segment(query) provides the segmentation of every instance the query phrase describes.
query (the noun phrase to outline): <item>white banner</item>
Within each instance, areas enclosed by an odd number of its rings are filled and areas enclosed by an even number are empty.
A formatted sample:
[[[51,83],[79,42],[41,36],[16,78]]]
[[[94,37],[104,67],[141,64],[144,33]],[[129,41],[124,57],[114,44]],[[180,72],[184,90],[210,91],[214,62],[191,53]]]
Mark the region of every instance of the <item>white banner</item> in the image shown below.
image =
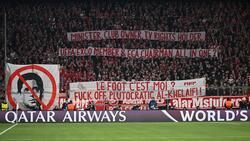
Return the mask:
[[[205,78],[200,78],[198,79],[183,80],[175,81],[104,81],[82,82],[70,83],[70,99],[73,100],[78,108],[83,109],[88,103],[88,101],[109,100],[113,100],[118,101],[120,100],[126,103],[126,101],[145,100],[149,100],[153,98],[158,99],[163,99],[170,98],[189,97],[204,96],[206,93],[206,83]]]
[[[67,33],[67,37],[68,41],[75,41],[94,40],[98,40],[117,39],[137,39],[149,40],[168,41],[204,41],[205,39],[205,32],[162,32],[158,31],[140,30],[135,31],[123,30],[105,30],[101,31],[91,31],[73,32],[69,32]]]
[[[217,57],[218,55],[218,50],[216,49],[131,49],[111,48],[94,48],[90,47],[88,48],[59,48],[59,56],[112,56],[117,57],[136,58],[148,58],[165,57],[170,58],[174,57],[178,58],[187,57],[193,58],[198,57]]]
[[[23,110],[52,110],[57,103],[54,101],[58,101],[59,85],[59,65],[44,65],[40,64],[20,65],[9,64],[6,64],[7,81],[6,94],[6,98],[11,109],[19,108]]]

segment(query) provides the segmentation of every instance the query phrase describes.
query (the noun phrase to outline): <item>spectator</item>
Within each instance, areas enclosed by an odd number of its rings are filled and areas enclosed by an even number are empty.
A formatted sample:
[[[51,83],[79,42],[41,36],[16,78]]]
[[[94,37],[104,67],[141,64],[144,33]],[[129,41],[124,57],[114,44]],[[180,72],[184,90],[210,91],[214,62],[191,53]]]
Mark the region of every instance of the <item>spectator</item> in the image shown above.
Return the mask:
[[[115,110],[120,111],[121,110],[121,106],[120,105],[116,107],[112,110]]]
[[[233,104],[230,98],[227,98],[227,100],[225,104],[225,108],[228,110],[232,109],[233,105]]]
[[[68,102],[69,104],[68,99],[67,97],[63,103],[62,108],[63,110],[67,110],[68,106]]]
[[[157,103],[154,97],[153,96],[149,103],[149,109],[152,110],[157,110],[158,108]]]
[[[71,99],[67,106],[67,110],[70,111],[76,110],[76,108],[75,103],[74,105]]]
[[[56,111],[60,110],[58,106],[55,106],[53,110]]]
[[[8,111],[8,103],[5,101],[1,103],[1,110],[4,111]]]
[[[245,97],[244,96],[240,102],[239,101],[239,106],[241,110],[247,110],[248,106],[248,104]]]
[[[94,101],[93,101],[89,102],[89,104],[87,106],[86,110],[92,111],[96,110],[95,109]]]
[[[248,109],[250,109],[250,101],[248,101]]]
[[[140,105],[134,105],[131,110],[140,110]]]

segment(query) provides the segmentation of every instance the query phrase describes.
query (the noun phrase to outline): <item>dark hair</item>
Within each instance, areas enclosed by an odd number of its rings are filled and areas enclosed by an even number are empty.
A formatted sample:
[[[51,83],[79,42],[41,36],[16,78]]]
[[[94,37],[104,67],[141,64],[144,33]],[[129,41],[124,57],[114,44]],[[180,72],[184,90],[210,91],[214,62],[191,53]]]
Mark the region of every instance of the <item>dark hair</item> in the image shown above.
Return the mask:
[[[41,100],[44,91],[43,84],[43,82],[40,76],[35,73],[28,73],[21,75],[25,80],[35,80],[37,85],[37,87],[32,89],[37,89],[35,90],[40,91],[40,98]],[[19,77],[17,84],[18,89],[18,93],[20,93],[21,95],[21,91],[23,84],[23,83]]]

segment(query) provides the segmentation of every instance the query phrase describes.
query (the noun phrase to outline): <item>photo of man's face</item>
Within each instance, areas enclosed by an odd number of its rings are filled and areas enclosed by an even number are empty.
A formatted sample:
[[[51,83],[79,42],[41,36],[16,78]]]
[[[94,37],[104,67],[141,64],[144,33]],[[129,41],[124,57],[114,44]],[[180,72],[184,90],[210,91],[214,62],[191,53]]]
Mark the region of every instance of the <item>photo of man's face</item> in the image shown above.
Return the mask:
[[[24,83],[21,90],[21,94],[23,98],[23,103],[26,107],[30,109],[34,109],[36,108],[38,103],[36,99],[35,99],[30,91],[26,86]],[[33,92],[40,98],[40,92],[37,87],[36,81],[32,80],[28,80],[26,81],[28,85],[32,88]]]
[[[37,97],[41,100],[42,100],[44,88],[43,90],[43,82],[41,78],[37,74],[33,73],[27,73],[22,75],[23,78],[27,84],[27,85],[20,79],[18,80],[17,85],[18,89],[18,93],[19,93],[22,99],[22,103],[21,103],[26,109],[35,110],[41,109],[40,104],[35,98],[32,94],[32,93],[27,86],[28,85],[32,90]]]

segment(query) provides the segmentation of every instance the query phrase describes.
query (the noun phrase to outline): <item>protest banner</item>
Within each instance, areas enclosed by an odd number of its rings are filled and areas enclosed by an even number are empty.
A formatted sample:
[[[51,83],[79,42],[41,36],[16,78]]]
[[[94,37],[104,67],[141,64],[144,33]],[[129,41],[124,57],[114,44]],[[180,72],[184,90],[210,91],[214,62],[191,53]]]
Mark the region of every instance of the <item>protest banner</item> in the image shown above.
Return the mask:
[[[204,41],[205,39],[205,32],[163,32],[159,31],[139,30],[135,31],[123,30],[102,30],[100,31],[92,31],[72,32],[68,32],[67,35],[67,40],[70,41],[75,41],[94,40],[98,40],[117,39],[130,39],[145,40],[149,40],[168,41]]]
[[[66,56],[105,56],[116,57],[135,58],[157,58],[161,57],[168,58],[186,58],[184,57],[193,58],[199,58],[218,57],[218,50],[216,49],[132,49],[112,48],[96,48],[90,47],[88,48],[59,48],[59,56],[65,57]]]
[[[111,105],[116,103],[122,100],[124,104],[130,101],[134,104],[140,104],[143,102],[151,100],[153,97],[158,100],[170,99],[182,97],[191,97],[204,96],[206,93],[206,83],[205,78],[200,78],[198,79],[183,80],[173,81],[102,81],[82,82],[70,83],[70,87],[69,94],[70,99],[73,100],[77,107],[81,109],[86,107],[90,101],[107,100]]]
[[[45,110],[50,110],[56,105],[55,101],[57,101],[59,90],[59,65],[44,65],[40,64],[20,65],[16,65],[7,63],[6,66],[7,85],[6,90],[6,98],[9,105],[9,109],[16,109],[17,104],[21,110],[36,110],[40,109]]]

